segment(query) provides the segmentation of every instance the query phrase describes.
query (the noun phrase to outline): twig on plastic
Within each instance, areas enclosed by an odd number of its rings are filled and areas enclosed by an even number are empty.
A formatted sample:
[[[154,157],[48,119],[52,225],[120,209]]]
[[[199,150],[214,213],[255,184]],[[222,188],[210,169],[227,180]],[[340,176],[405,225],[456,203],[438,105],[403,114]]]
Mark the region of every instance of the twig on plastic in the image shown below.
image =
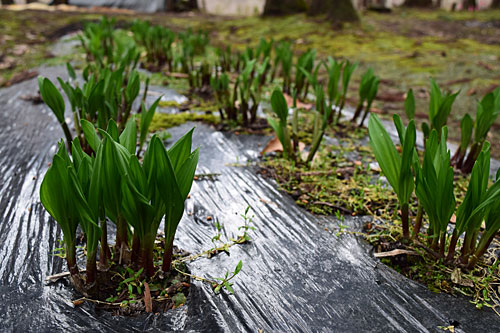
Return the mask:
[[[46,282],[50,283],[54,283],[58,281],[60,279],[65,277],[70,276],[70,272],[66,271],[67,272],[64,272],[48,276],[45,279]],[[86,272],[86,269],[79,269],[79,273],[80,271],[81,273]]]

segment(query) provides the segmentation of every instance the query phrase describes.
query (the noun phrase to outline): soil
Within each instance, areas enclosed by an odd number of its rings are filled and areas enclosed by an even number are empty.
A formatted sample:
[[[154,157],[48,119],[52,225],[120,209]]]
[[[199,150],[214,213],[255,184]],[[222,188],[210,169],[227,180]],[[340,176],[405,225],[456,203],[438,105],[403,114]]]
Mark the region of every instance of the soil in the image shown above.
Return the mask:
[[[85,297],[72,301],[76,305],[81,305],[84,301],[95,304],[96,308],[112,312],[116,315],[135,316],[145,312],[161,313],[178,307],[184,304],[189,296],[190,282],[189,272],[183,263],[176,266],[183,274],[174,269],[169,273],[165,274],[160,270],[151,278],[147,278],[143,273],[134,278],[130,275],[140,270],[136,267],[130,270],[129,265],[120,265],[114,261],[107,267],[101,267],[98,262],[97,282],[89,289],[85,284],[85,273],[80,273],[79,277],[70,278],[76,290]],[[174,260],[188,256],[186,252],[174,247]],[[155,256],[161,255],[157,249],[162,248],[158,245],[155,249]]]
[[[382,214],[391,215],[397,206],[397,200],[394,194],[382,183],[377,181],[379,177],[378,172],[369,166],[374,161],[370,149],[367,145],[367,133],[365,129],[353,126],[349,123],[341,123],[333,129],[329,129],[327,133],[329,137],[325,138],[325,145],[319,150],[310,168],[302,163],[292,163],[273,154],[264,157],[263,163],[261,163],[259,173],[265,177],[276,179],[281,189],[292,197],[298,205],[316,214],[332,215],[338,213],[352,215]],[[310,142],[312,130],[308,121],[300,126],[305,131],[298,135],[301,142]]]

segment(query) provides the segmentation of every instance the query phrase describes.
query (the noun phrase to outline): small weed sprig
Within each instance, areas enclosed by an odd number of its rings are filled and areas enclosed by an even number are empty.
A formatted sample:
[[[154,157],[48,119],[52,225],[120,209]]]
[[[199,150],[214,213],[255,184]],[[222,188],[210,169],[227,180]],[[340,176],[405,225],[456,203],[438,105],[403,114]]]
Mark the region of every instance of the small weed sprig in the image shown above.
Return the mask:
[[[220,223],[218,219],[215,219],[214,224],[214,225],[216,229],[216,233],[212,238],[211,240],[214,246],[207,254],[209,258],[210,257],[219,254],[220,252],[224,252],[228,254],[229,254],[229,250],[230,244],[228,243],[222,243],[221,240],[222,234],[221,232],[223,228],[223,224]]]
[[[238,230],[243,230],[243,235],[239,236],[236,242],[241,243],[247,242],[251,240],[251,237],[248,235],[249,231],[254,231],[257,229],[251,225],[253,222],[254,215],[250,216],[249,214],[250,206],[249,207],[248,205],[243,214],[239,215],[244,219],[244,225],[239,227],[238,226]]]
[[[143,271],[143,267],[136,272],[129,267],[126,267],[123,275],[119,273],[115,273],[123,280],[119,284],[117,290],[118,294],[122,293],[124,290],[128,292],[128,296],[129,300],[123,302],[119,305],[124,306],[137,302],[137,295],[143,295],[142,289],[144,288],[144,284],[145,280],[141,281],[141,275]],[[118,299],[118,296],[110,296],[105,300],[112,303]]]
[[[344,215],[341,214],[340,210],[335,211],[335,215],[338,221],[335,223],[337,223],[338,231],[336,232],[336,236],[338,237],[345,232],[345,230],[349,227],[346,225],[344,225],[344,221],[345,221]]]
[[[235,269],[232,273],[226,272],[224,277],[211,279],[190,274],[178,269],[177,265],[187,262],[195,260],[206,255],[209,258],[219,253],[224,252],[229,254],[230,247],[239,244],[243,244],[251,240],[251,238],[248,234],[250,230],[255,230],[256,228],[252,226],[254,215],[250,216],[249,213],[251,207],[248,205],[243,214],[239,215],[244,219],[244,225],[238,227],[238,230],[244,230],[243,234],[234,239],[231,238],[231,242],[227,242],[222,244],[216,242],[220,242],[222,236],[221,231],[223,226],[217,219],[214,223],[216,228],[216,235],[211,240],[215,247],[203,252],[186,257],[174,260],[172,263],[172,267],[179,273],[203,282],[210,283],[216,294],[222,290],[220,289],[225,289],[233,294],[234,292],[232,288],[233,283],[228,282],[232,279],[240,272],[243,264],[241,259]]]
[[[216,219],[215,218],[214,225],[216,229],[216,235],[211,239],[213,244],[214,244],[214,248],[218,247],[217,246],[216,242],[220,241],[222,235],[221,233],[223,226],[219,221],[220,220]]]
[[[222,288],[226,289],[226,290],[231,293],[235,293],[232,287],[233,283],[229,282],[231,280],[241,271],[243,264],[241,260],[240,260],[232,273],[226,272],[224,277],[222,278],[214,278],[219,281],[221,282],[213,284],[212,283],[212,287],[213,289],[215,294],[221,293],[220,292]]]

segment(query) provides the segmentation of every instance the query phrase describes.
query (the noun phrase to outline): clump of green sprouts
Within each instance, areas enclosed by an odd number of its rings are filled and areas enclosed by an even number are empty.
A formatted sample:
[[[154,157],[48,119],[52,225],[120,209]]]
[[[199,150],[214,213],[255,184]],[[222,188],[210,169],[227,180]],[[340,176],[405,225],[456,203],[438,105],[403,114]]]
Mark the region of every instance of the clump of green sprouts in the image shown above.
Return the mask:
[[[370,140],[373,151],[382,171],[399,198],[402,217],[403,238],[409,239],[409,220],[407,211],[408,203],[412,198],[414,188],[420,205],[428,220],[427,239],[429,253],[436,259],[445,259],[448,263],[473,269],[491,243],[495,234],[500,230],[500,224],[497,213],[500,206],[500,183],[497,179],[493,185],[489,186],[490,174],[490,144],[485,142],[473,168],[465,197],[462,203],[457,208],[454,191],[454,175],[453,168],[450,164],[450,154],[446,142],[448,130],[446,126],[440,127],[441,134],[434,128],[429,134],[425,144],[424,160],[421,164],[415,150],[415,128],[411,120],[406,130],[396,115],[395,122],[400,137],[402,154],[399,154],[384,126],[376,115],[371,115],[369,127]],[[421,225],[415,222],[415,240],[418,245]],[[451,217],[456,213],[456,223],[450,236],[448,231],[451,226]],[[456,248],[459,238],[464,235],[462,246],[458,257]],[[484,221],[485,229],[481,231],[481,226]]]
[[[191,151],[192,129],[167,150],[159,139],[154,135],[149,143],[141,163],[136,156],[137,138],[136,123],[132,118],[119,136],[116,123],[111,120],[106,131],[100,129],[96,130],[90,122],[82,119],[82,127],[88,129],[85,133],[94,153],[90,155],[82,150],[76,137],[72,144],[73,157],[70,157],[62,142],[43,180],[40,191],[42,204],[61,227],[63,231],[67,262],[73,281],[82,280],[76,264],[75,247],[76,228],[80,225],[86,237],[87,262],[84,291],[88,293],[95,287],[97,275],[96,257],[99,244],[100,250],[100,264],[107,265],[112,257],[115,263],[126,264],[143,269],[145,276],[152,277],[159,269],[153,261],[153,250],[160,223],[164,218],[165,224],[165,241],[161,271],[170,272],[171,268],[174,235],[184,211],[184,202],[191,188],[198,159],[198,149]],[[116,224],[116,240],[112,256],[107,241],[107,220]],[[124,254],[132,244],[130,263]],[[132,239],[129,238],[129,230],[133,230]]]

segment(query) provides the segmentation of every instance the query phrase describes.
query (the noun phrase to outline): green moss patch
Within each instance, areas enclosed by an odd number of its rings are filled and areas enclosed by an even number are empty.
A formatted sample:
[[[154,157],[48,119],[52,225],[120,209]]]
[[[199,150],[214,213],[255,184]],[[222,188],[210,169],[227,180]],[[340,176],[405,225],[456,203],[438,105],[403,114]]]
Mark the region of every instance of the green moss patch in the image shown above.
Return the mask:
[[[150,132],[155,132],[159,130],[166,129],[184,124],[184,123],[192,121],[197,121],[209,124],[218,124],[220,120],[216,116],[209,114],[199,114],[187,112],[182,113],[172,114],[156,113],[149,127]]]

